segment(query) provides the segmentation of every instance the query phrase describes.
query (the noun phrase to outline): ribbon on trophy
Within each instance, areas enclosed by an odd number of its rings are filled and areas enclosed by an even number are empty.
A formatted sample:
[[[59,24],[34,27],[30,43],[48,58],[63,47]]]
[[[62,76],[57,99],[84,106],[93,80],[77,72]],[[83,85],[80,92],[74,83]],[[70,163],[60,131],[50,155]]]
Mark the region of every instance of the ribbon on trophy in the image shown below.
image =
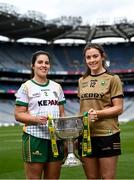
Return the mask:
[[[57,157],[59,155],[58,150],[56,139],[55,130],[54,126],[52,122],[52,118],[53,120],[52,116],[48,115],[48,127],[50,136],[52,149],[53,155],[55,157]]]
[[[90,132],[90,128],[88,118],[88,112],[85,112],[83,116],[83,127],[84,125],[83,129],[83,133],[82,148],[82,156],[85,156],[90,154],[92,149],[91,148],[91,143]]]

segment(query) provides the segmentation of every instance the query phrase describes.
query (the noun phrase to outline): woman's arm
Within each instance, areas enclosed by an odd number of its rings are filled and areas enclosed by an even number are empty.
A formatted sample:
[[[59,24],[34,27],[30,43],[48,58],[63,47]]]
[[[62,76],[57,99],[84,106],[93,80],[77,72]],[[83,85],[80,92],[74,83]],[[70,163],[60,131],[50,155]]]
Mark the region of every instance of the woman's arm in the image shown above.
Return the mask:
[[[104,110],[100,110],[96,111],[97,115],[98,118],[113,117],[117,116],[121,114],[122,114],[123,110],[123,98],[116,98],[112,99],[112,102],[113,106],[105,109]]]
[[[60,117],[66,116],[65,115],[64,105],[59,105]]]
[[[105,118],[114,117],[119,115],[122,114],[123,110],[123,98],[113,98],[112,101],[112,105],[113,103],[112,107],[108,107],[102,110],[98,110],[90,109],[88,112],[91,119],[97,120],[99,118]]]
[[[15,117],[16,121],[18,121],[22,123],[29,124],[46,124],[48,119],[46,118],[48,117],[42,116],[33,116],[28,113],[27,108],[28,107],[22,106],[15,106]]]

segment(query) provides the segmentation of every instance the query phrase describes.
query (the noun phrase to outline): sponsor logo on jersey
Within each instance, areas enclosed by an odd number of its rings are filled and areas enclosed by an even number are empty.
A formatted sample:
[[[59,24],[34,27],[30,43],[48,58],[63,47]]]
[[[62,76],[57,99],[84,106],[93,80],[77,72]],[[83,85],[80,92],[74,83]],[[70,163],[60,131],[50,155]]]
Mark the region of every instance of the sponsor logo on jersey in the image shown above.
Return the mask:
[[[41,91],[50,91],[50,89],[41,89]]]
[[[40,97],[41,96],[40,93],[35,93],[31,95],[34,97]]]
[[[38,106],[47,106],[58,105],[58,101],[56,100],[41,100],[39,101],[38,102]]]
[[[98,99],[102,99],[104,95],[103,93],[84,93],[86,94],[82,94],[81,97],[82,100],[89,99],[95,99],[93,98]]]

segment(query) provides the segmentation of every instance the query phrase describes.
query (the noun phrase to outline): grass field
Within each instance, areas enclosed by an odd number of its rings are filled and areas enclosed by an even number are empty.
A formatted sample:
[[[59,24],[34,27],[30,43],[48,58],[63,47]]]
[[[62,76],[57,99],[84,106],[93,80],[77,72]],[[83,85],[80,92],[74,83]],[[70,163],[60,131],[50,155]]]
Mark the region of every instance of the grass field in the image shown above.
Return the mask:
[[[0,127],[0,179],[24,179],[25,177],[24,175],[23,164],[21,156],[21,143],[22,127],[20,126],[15,126],[13,127]],[[122,155],[120,156],[117,173],[117,179],[134,179],[134,120],[133,122],[129,122],[127,123],[121,124],[121,130],[122,150]],[[74,167],[62,168],[61,177],[60,179],[86,179],[83,170],[81,166],[77,167]]]

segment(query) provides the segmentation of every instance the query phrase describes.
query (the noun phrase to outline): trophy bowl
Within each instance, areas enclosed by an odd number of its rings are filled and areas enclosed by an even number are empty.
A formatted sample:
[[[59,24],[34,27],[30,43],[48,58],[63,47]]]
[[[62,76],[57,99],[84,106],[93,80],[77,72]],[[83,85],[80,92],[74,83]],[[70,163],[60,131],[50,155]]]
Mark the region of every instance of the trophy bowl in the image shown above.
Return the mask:
[[[81,164],[81,162],[76,156],[74,152],[74,140],[79,137],[82,133],[83,129],[83,116],[81,115],[77,116],[77,115],[75,116],[61,117],[53,119],[53,121],[55,129],[56,136],[61,139],[63,139],[67,141],[67,146],[68,154],[66,159],[64,163],[64,166],[77,166]]]

